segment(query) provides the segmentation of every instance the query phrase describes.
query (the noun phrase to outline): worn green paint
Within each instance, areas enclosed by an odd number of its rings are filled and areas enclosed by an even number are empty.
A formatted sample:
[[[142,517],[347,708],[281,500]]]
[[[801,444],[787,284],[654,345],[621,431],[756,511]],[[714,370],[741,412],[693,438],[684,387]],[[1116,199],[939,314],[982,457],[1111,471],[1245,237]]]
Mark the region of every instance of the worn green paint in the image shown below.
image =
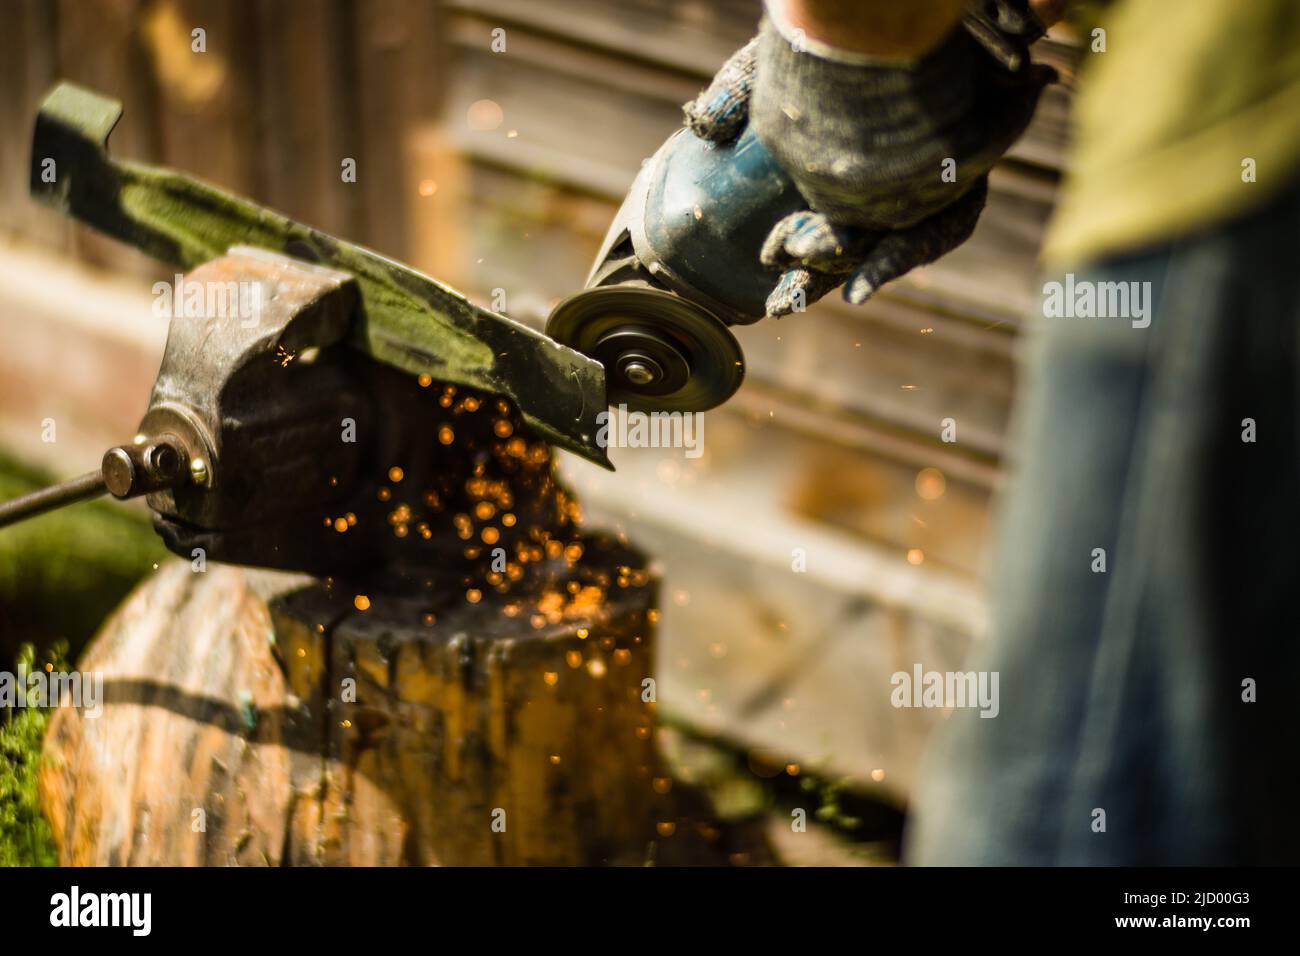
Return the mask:
[[[596,443],[597,414],[606,408],[603,366],[517,322],[475,306],[456,291],[407,266],[327,234],[181,173],[107,157],[107,139],[122,112],[121,103],[69,83],[61,83],[47,96],[38,115],[33,143],[31,195],[161,260],[188,270],[226,253],[234,245],[256,246],[311,261],[354,275],[363,303],[351,344],[374,358],[405,370],[507,396],[515,402],[528,423],[546,439],[609,468],[606,451]],[[56,161],[51,182],[48,161]]]

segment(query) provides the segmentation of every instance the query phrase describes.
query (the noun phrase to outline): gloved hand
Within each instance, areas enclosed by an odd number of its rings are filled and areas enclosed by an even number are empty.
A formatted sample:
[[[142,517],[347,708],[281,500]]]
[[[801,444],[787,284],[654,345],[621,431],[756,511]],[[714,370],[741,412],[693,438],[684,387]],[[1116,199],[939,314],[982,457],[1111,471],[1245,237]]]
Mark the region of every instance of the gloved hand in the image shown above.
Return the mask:
[[[809,202],[810,210],[789,215],[774,226],[762,250],[763,263],[785,271],[766,304],[769,317],[795,312],[845,282],[845,299],[859,304],[885,283],[956,248],[972,233],[987,196],[987,172],[1028,125],[1042,88],[1056,76],[1049,67],[1028,64],[1027,43],[1035,33],[1025,0],[998,0],[997,26],[1004,41],[1016,49],[1024,67],[1012,73],[990,56],[963,28],[956,29],[940,47],[917,61],[886,61],[822,48],[802,51],[768,19],[757,37],[734,55],[697,99],[685,107],[687,123],[698,136],[719,143],[731,142],[749,124]]]

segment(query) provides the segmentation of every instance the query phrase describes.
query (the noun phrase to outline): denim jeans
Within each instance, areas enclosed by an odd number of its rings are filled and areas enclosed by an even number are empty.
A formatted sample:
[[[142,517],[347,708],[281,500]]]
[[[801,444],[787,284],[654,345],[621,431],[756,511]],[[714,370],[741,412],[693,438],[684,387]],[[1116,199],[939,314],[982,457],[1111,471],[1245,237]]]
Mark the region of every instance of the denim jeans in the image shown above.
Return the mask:
[[[924,865],[1300,863],[1300,566],[1296,553],[1300,503],[1300,191],[1295,188],[1253,213],[1165,246],[1072,269],[1075,282],[1150,282],[1150,325],[1124,318],[1037,317],[1027,340],[1026,378],[1015,417],[1008,483],[1001,495],[991,583],[992,625],[968,666],[1000,674],[1000,713],[992,720],[963,708],[953,711],[927,754],[905,837],[905,862]]]

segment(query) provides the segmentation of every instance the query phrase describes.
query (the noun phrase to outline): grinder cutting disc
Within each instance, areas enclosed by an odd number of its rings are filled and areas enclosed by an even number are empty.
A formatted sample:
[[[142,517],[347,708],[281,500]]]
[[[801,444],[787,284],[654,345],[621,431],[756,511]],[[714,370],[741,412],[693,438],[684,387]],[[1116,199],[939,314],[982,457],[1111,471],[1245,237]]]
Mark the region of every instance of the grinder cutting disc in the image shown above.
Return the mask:
[[[545,330],[550,337],[601,362],[606,370],[608,403],[643,411],[705,411],[722,403],[736,391],[744,377],[743,354],[734,336],[720,320],[698,305],[669,292],[640,286],[610,286],[585,290],[561,302],[551,314]]]

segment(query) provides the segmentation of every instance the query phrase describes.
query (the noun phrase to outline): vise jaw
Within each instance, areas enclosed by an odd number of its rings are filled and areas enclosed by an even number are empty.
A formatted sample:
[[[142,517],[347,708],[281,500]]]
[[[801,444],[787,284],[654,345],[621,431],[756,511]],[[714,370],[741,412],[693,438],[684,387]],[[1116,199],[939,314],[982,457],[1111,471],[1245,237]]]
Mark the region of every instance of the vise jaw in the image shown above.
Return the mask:
[[[147,447],[163,439],[177,449],[182,463],[182,479],[147,495],[157,528],[171,550],[186,554],[198,547],[212,558],[302,568],[313,563],[312,534],[286,534],[285,524],[315,508],[316,513],[352,488],[366,444],[345,439],[344,431],[366,435],[371,421],[371,399],[358,366],[342,348],[355,318],[358,299],[354,280],[346,274],[259,249],[238,247],[179,278],[170,294],[172,313],[164,357],[134,445]],[[296,555],[285,552],[297,542],[307,548]]]

